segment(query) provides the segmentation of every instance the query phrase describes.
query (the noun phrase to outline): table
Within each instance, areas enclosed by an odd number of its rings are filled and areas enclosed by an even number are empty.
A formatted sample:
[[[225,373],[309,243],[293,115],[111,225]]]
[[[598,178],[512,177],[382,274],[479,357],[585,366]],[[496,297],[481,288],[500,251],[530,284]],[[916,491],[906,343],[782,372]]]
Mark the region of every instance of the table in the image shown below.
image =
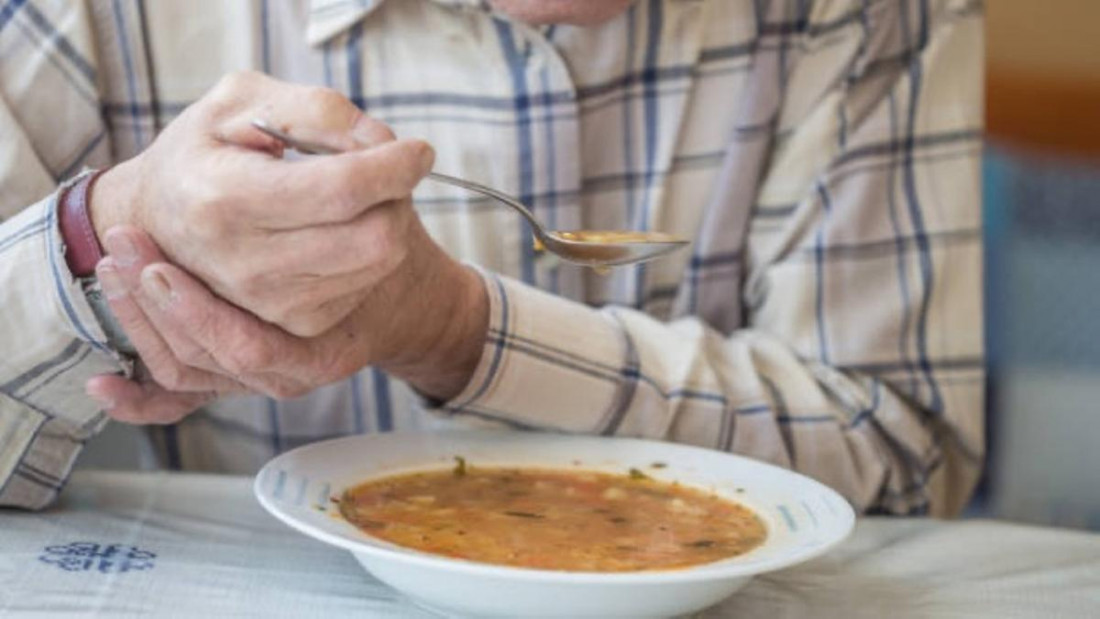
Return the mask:
[[[167,473],[128,473],[87,471],[75,473],[57,506],[42,513],[0,511],[0,616],[81,614],[104,618],[140,614],[162,617],[335,617],[431,617],[364,572],[348,553],[297,534],[265,513],[253,499],[249,478]],[[923,617],[936,616],[1057,617],[1100,617],[1100,535],[995,522],[870,518],[861,520],[851,538],[832,552],[807,564],[758,578],[724,604],[700,614],[704,617]]]

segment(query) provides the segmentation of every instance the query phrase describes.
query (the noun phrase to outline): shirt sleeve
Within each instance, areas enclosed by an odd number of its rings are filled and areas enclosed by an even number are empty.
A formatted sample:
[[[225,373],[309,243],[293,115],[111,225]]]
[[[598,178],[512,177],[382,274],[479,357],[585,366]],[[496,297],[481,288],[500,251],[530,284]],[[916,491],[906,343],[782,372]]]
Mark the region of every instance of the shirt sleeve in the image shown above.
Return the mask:
[[[4,318],[0,323],[0,337],[5,351],[0,359],[0,505],[34,508],[45,506],[60,489],[83,442],[102,426],[106,419],[83,391],[83,382],[95,375],[123,371],[122,359],[106,345],[105,336],[88,302],[81,284],[71,276],[65,264],[56,217],[56,192],[0,225],[0,289],[3,295]]]
[[[743,327],[724,335],[693,316],[667,323],[623,307],[592,308],[550,295],[504,277],[485,276],[491,302],[491,325],[482,360],[466,390],[442,408],[450,414],[479,416],[523,428],[659,438],[736,452],[797,470],[825,482],[866,512],[954,514],[963,508],[979,475],[983,449],[983,367],[979,166],[980,158],[982,25],[976,9],[963,2],[936,2],[934,14],[911,15],[912,39],[894,33],[897,3],[874,3],[859,37],[839,46],[809,40],[792,72],[773,153],[749,226],[746,273],[739,300],[746,314]],[[830,55],[855,48],[847,74],[830,65]],[[896,49],[889,41],[909,42]]]
[[[84,3],[44,3],[31,1],[12,9],[13,27],[0,29],[0,45],[6,55],[0,81],[0,307],[4,307],[0,328],[0,505],[36,509],[48,504],[62,487],[83,442],[103,425],[105,418],[83,391],[83,383],[93,375],[123,371],[122,358],[111,350],[79,283],[68,273],[57,218],[58,183],[77,174],[86,165],[107,165],[109,157],[96,89],[90,31]]]

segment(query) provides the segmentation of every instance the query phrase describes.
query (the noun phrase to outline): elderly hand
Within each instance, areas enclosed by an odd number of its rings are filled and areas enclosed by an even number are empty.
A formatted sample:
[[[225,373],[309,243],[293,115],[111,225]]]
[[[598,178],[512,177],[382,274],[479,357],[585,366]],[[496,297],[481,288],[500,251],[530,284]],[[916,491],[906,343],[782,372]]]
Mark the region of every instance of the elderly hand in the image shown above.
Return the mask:
[[[480,276],[445,256],[418,225],[426,240],[397,273],[374,288],[359,307],[333,329],[313,338],[296,337],[215,296],[185,271],[166,262],[150,238],[135,228],[113,228],[107,235],[113,244],[126,243],[136,251],[127,261],[108,255],[96,269],[110,306],[157,383],[145,383],[111,375],[94,377],[86,388],[114,418],[131,423],[173,423],[217,394],[251,390],[279,398],[295,397],[372,364],[411,384],[423,393],[442,399],[453,397],[466,385],[480,358],[488,321],[488,300]]]
[[[93,225],[109,251],[124,257],[134,253],[119,236],[113,246],[105,232],[116,225],[127,224],[146,230],[171,261],[204,281],[216,294],[297,335],[313,337],[346,318],[373,286],[393,273],[406,258],[407,245],[392,242],[405,236],[416,218],[408,196],[431,167],[435,154],[424,141],[395,139],[387,127],[364,116],[349,100],[332,90],[282,83],[257,73],[239,73],[228,76],[169,125],[145,152],[107,172],[99,181],[91,205]],[[263,118],[283,129],[347,152],[336,156],[284,162],[281,144],[250,126],[252,118]]]
[[[281,84],[260,75],[246,74],[228,78],[171,124],[145,153],[102,176],[93,197],[93,221],[108,253],[96,271],[114,313],[138,351],[154,382],[130,381],[114,375],[90,379],[86,388],[116,419],[142,423],[172,423],[218,393],[253,391],[279,398],[294,397],[373,365],[404,379],[428,395],[445,399],[457,394],[467,382],[480,356],[488,321],[488,299],[480,276],[449,258],[426,234],[407,196],[433,163],[431,149],[419,141],[394,141],[386,127],[368,119],[342,97],[328,91]],[[281,146],[250,126],[253,117],[262,117],[303,137],[347,151],[339,155],[292,161],[281,160]]]

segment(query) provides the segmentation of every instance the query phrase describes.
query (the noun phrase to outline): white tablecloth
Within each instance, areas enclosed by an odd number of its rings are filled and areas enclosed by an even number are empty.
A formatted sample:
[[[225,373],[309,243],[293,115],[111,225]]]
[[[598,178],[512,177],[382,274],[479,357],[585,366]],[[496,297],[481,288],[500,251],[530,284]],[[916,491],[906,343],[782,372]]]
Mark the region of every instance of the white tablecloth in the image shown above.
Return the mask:
[[[75,475],[57,507],[42,513],[0,511],[0,616],[80,614],[101,617],[141,614],[162,617],[308,617],[312,616],[429,617],[363,571],[349,553],[303,537],[266,514],[252,497],[249,478],[170,474],[82,472]],[[1100,617],[1100,535],[1013,525],[988,521],[945,522],[870,518],[861,521],[852,537],[832,553],[802,566],[757,578],[727,602],[702,614],[706,617]]]

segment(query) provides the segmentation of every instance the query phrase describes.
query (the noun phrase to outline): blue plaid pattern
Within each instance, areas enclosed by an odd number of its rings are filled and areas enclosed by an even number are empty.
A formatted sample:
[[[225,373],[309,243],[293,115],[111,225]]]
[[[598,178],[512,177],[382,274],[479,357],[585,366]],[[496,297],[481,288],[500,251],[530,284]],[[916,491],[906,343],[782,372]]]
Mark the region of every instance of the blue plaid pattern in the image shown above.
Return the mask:
[[[487,182],[519,196],[553,227],[660,230],[693,238],[691,251],[601,276],[534,252],[525,223],[484,199],[425,182],[413,196],[426,227],[449,253],[482,269],[493,312],[483,358],[466,392],[434,409],[398,382],[371,368],[292,402],[246,397],[217,402],[174,427],[150,431],[168,467],[248,473],[280,450],[342,434],[475,425],[655,437],[735,451],[805,472],[840,490],[858,507],[875,512],[949,514],[961,509],[979,473],[982,455],[983,364],[979,209],[981,4],[971,0],[638,0],[627,13],[600,27],[533,27],[511,22],[477,0],[330,0],[224,3],[200,14],[186,0],[101,0],[77,5],[50,0],[8,0],[0,10],[0,78],[3,175],[0,286],[13,313],[0,328],[13,339],[0,368],[0,502],[36,507],[53,498],[81,444],[103,421],[79,391],[84,378],[119,366],[80,289],[63,271],[52,214],[55,186],[78,170],[134,156],[224,72],[254,67],[286,80],[334,87],[401,135],[424,137],[437,147],[437,169]]]

